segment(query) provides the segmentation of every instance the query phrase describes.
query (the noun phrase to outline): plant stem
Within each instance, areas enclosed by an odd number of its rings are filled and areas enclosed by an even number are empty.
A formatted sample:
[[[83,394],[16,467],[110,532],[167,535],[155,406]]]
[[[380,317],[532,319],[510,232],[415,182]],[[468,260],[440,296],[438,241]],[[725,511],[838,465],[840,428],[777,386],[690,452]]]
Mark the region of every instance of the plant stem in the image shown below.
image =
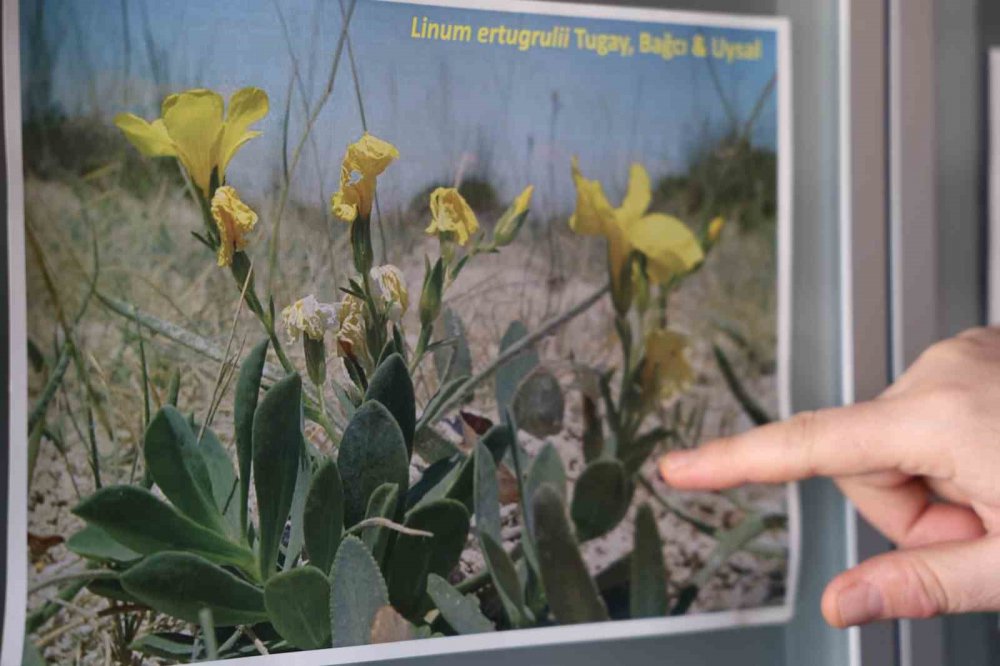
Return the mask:
[[[787,517],[777,514],[764,515],[756,513],[747,516],[742,522],[731,529],[719,533],[718,542],[701,569],[691,576],[688,583],[681,589],[679,598],[670,612],[671,616],[684,614],[695,600],[700,589],[704,587],[733,554],[737,553],[762,534],[769,529],[775,529],[787,523]]]
[[[410,528],[383,517],[376,516],[362,520],[347,530],[348,535],[369,527],[384,527],[398,532],[402,534],[410,536],[433,537],[433,533],[428,531]]]
[[[84,580],[111,579],[117,579],[119,575],[115,570],[92,570],[80,571],[56,575],[50,578],[39,581],[30,586],[27,591],[29,595],[47,587],[65,582]]]
[[[686,522],[699,531],[707,535],[715,537],[720,530],[692,516],[683,509],[679,507],[659,493],[648,479],[637,473],[634,477],[639,483],[650,495],[654,500],[678,518]]]

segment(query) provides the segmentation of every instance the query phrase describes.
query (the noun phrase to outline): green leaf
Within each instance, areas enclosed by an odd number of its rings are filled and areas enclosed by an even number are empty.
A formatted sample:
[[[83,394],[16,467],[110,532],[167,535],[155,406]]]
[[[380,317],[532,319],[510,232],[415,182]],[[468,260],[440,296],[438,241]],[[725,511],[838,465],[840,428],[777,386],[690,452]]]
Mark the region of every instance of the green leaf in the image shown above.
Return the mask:
[[[502,546],[487,533],[480,533],[479,540],[483,556],[495,588],[499,595],[510,624],[514,627],[526,626],[530,621],[519,576],[512,560]]]
[[[47,663],[41,653],[27,634],[23,637],[22,656],[22,666],[46,666]]]
[[[140,554],[122,545],[115,540],[105,531],[93,524],[88,524],[81,530],[71,536],[66,542],[66,546],[70,551],[87,559],[123,563],[132,562],[140,558]]]
[[[539,364],[539,358],[537,352],[532,347],[523,351],[501,365],[496,369],[495,387],[498,410],[502,413],[504,409],[511,407],[519,385]],[[505,350],[529,334],[528,330],[522,322],[514,321],[509,326],[500,341],[499,354],[503,354]]]
[[[118,579],[96,579],[89,582],[86,587],[89,592],[93,594],[125,603],[137,604],[142,603],[132,595],[125,591]]]
[[[219,534],[196,523],[143,488],[133,486],[119,485],[105,487],[87,498],[72,511],[75,515],[103,530],[117,542],[140,554],[149,555],[168,550],[179,550],[197,553],[214,562],[233,565],[246,569],[252,568],[254,563],[253,554],[246,548],[232,543]]]
[[[453,456],[461,450],[432,427],[422,427],[418,425],[414,442],[414,450],[427,464],[433,464]]]
[[[224,519],[228,534],[238,537],[238,480],[228,453],[222,443],[212,430],[206,428],[199,444],[208,470],[214,504]]]
[[[406,497],[406,508],[410,509],[414,507],[456,469],[464,459],[461,455],[438,460],[424,468],[418,481],[410,487]],[[444,498],[443,490],[437,498]]]
[[[583,432],[583,453],[585,463],[589,463],[599,458],[604,450],[604,440],[603,423],[598,412],[597,403],[589,395],[582,395]]]
[[[428,431],[430,426],[436,421],[442,408],[470,377],[466,375],[461,375],[441,384],[434,396],[428,402],[417,424],[417,450],[426,461],[433,462],[433,458],[426,457],[420,448],[420,434]]]
[[[559,433],[562,429],[565,404],[562,389],[556,377],[550,372],[542,368],[538,368],[521,382],[517,389],[513,402],[513,411],[521,428],[536,437],[541,438]]]
[[[330,608],[332,647],[341,647],[370,644],[373,619],[379,609],[389,603],[387,588],[378,567],[366,546],[359,539],[348,535],[342,541],[333,565],[331,580]]]
[[[496,543],[501,543],[501,518],[500,513],[499,490],[497,480],[497,469],[492,456],[484,443],[480,440],[476,445],[475,460],[474,491],[476,528],[479,535],[488,534]]]
[[[331,459],[325,459],[313,476],[307,494],[303,520],[305,544],[310,563],[325,573],[329,572],[342,537],[344,503],[343,488],[337,464]]]
[[[183,513],[195,521],[218,532],[224,532],[222,517],[213,500],[210,476],[203,453],[185,417],[176,409],[168,405],[160,409],[147,428],[144,439],[144,454],[148,472],[167,498]]]
[[[253,457],[253,419],[258,403],[261,380],[268,350],[269,340],[265,338],[249,351],[241,365],[236,384],[234,402],[234,425],[240,484],[239,499],[239,511],[241,534],[247,535],[247,517]]]
[[[326,576],[318,569],[312,566],[302,566],[276,575],[269,579],[264,588],[264,603],[271,622],[277,632],[288,642],[298,648],[308,650],[329,647],[331,626],[330,617],[330,583]]]
[[[451,344],[441,346],[434,351],[433,359],[439,381],[442,385],[447,384],[459,377],[471,375],[473,366],[471,353],[466,334],[464,325],[459,315],[450,308],[446,308],[438,322],[438,338],[449,340]]]
[[[576,535],[582,542],[605,534],[616,526],[625,516],[630,504],[634,487],[628,477],[623,466],[619,461],[610,459],[598,459],[587,466],[576,482],[570,509],[570,513],[576,528]]]
[[[400,489],[400,498],[405,495],[409,479],[409,459],[401,430],[390,412],[379,402],[372,401],[362,404],[344,431],[338,454],[338,463],[344,487],[345,509],[345,526],[352,526],[364,517],[372,492],[385,482],[396,484]]]
[[[495,424],[488,429],[482,436],[480,440],[486,447],[489,451],[495,464],[498,465],[505,455],[513,440],[512,432],[509,426],[505,424]]]
[[[541,485],[546,483],[552,485],[559,493],[565,503],[566,497],[566,473],[557,449],[549,442],[546,443],[534,459],[528,471],[525,487],[526,494],[525,499],[526,505],[530,506],[534,494]]]
[[[364,401],[374,400],[384,405],[394,417],[401,430],[407,449],[407,460],[412,455],[416,420],[414,389],[406,364],[399,354],[393,354],[380,364],[370,379]]]
[[[667,571],[663,555],[661,540],[653,511],[647,503],[643,503],[637,509],[635,523],[634,550],[630,561],[630,589],[629,596],[631,618],[648,617],[665,617],[670,609],[667,594]]]
[[[421,506],[429,502],[444,498],[453,499],[460,502],[471,510],[474,506],[475,452],[458,460],[456,455],[455,462],[449,465],[449,469],[434,486],[424,492],[423,496],[416,502],[415,506]],[[510,441],[509,431],[506,426],[497,424],[491,427],[483,436],[481,440],[489,450],[495,463],[499,464],[505,453]]]
[[[231,626],[241,624],[254,624],[267,619],[262,591],[218,566],[194,554],[182,552],[163,552],[147,558],[124,573],[121,578],[124,589],[145,604],[157,611],[191,623],[199,623],[199,613],[202,608],[209,608],[217,626]]]
[[[747,415],[755,425],[763,425],[770,423],[773,419],[762,406],[757,403],[743,385],[733,368],[728,358],[718,345],[713,345],[713,350],[716,360],[727,386],[734,397]]]
[[[654,429],[634,439],[625,449],[618,452],[618,456],[625,468],[626,474],[630,475],[638,472],[647,459],[651,455],[657,444],[671,435],[671,431],[661,428]]]
[[[194,645],[194,638],[190,635],[173,632],[158,632],[153,634],[147,634],[137,638],[129,644],[129,648],[146,656],[156,657],[182,663],[190,660]]]
[[[299,469],[299,460],[304,448],[304,439],[301,428],[302,411],[301,402],[301,379],[296,373],[277,382],[264,396],[254,415],[252,436],[253,456],[253,474],[259,515],[258,542],[261,579],[266,580],[275,572],[279,546],[291,506]]]
[[[366,519],[379,517],[393,520],[399,501],[399,489],[397,485],[392,483],[385,483],[378,487],[371,495],[365,517]],[[382,567],[392,531],[384,526],[364,527],[361,537],[365,545],[369,547],[376,562]]]
[[[537,549],[534,543],[532,526],[533,518],[527,490],[526,473],[526,464],[524,460],[524,453],[514,434],[519,429],[510,410],[506,410],[503,415],[508,425],[508,435],[511,447],[511,453],[517,486],[522,522],[521,542],[525,557],[533,576],[538,573]]]
[[[397,534],[395,543],[390,553],[386,576],[390,599],[394,607],[406,616],[411,616],[417,612],[424,597],[428,572],[446,577],[457,564],[467,539],[470,519],[468,511],[462,504],[453,500],[443,499],[420,506],[407,514],[404,526],[412,529],[430,532],[435,536],[429,537]]]
[[[288,538],[283,559],[282,570],[289,570],[295,565],[305,545],[304,528],[304,514],[308,491],[312,478],[310,461],[305,454],[300,460],[292,501],[290,508]]]
[[[567,624],[603,621],[609,619],[607,610],[590,575],[571,530],[562,496],[555,487],[545,482],[534,494],[532,500],[535,542],[537,546],[541,579],[551,612],[559,623]]]
[[[429,574],[426,590],[447,624],[458,634],[475,634],[495,631],[495,627],[481,612],[478,601],[475,596],[464,596],[443,578],[435,574]]]
[[[472,457],[460,453],[452,458],[444,473],[432,487],[426,489],[420,499],[416,501],[411,510],[441,499],[449,498],[462,502],[466,507],[471,507],[472,477]]]

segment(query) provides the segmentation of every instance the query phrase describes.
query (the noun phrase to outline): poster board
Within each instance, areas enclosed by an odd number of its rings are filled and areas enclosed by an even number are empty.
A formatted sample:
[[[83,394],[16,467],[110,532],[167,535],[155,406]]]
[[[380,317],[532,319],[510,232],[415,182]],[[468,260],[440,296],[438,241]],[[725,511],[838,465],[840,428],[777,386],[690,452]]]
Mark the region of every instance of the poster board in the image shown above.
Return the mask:
[[[24,188],[10,196],[10,247],[26,249],[10,266],[12,399],[12,442],[30,442],[26,427],[63,356],[32,340],[63,323],[44,307],[47,251],[70,250],[57,238],[24,238],[25,222],[45,213],[91,234],[98,253],[152,267],[152,259],[181,253],[198,259],[96,285],[101,333],[83,367],[99,374],[102,386],[80,384],[92,406],[66,398],[65,429],[85,417],[79,443],[94,445],[79,461],[43,434],[33,468],[92,499],[100,466],[113,480],[140,487],[152,425],[171,401],[173,375],[217,370],[208,401],[178,391],[178,403],[197,415],[190,429],[201,446],[211,430],[236,469],[231,390],[275,299],[273,329],[283,309],[312,294],[288,315],[296,341],[276,329],[262,383],[277,387],[285,361],[301,375],[305,449],[290,489],[291,534],[278,536],[272,558],[292,551],[309,484],[325,459],[338,459],[345,486],[344,438],[382,355],[350,335],[342,291],[352,273],[368,276],[355,291],[382,298],[385,344],[396,326],[415,387],[414,454],[403,486],[433,488],[465,505],[472,528],[440,591],[408,601],[388,548],[378,569],[398,615],[382,613],[393,641],[271,656],[252,663],[341,663],[525,645],[683,632],[788,620],[794,600],[799,530],[796,488],[750,489],[726,498],[679,497],[655,478],[654,450],[691,444],[788,412],[791,138],[789,36],[784,20],[535,2],[404,3],[360,2],[327,11],[293,5],[241,5],[236,29],[245,37],[227,57],[211,50],[227,8],[210,24],[175,33],[169,49],[151,26],[169,26],[184,13],[136,5],[119,33],[101,33],[78,49],[101,63],[100,76],[80,76],[86,56],[37,85],[38,54],[28,51],[50,28],[30,20],[23,2],[21,45],[5,43],[6,108],[25,112],[6,116],[9,174],[24,173]],[[621,585],[599,590],[597,608],[616,620],[565,627],[573,611],[558,611],[556,570],[518,556],[529,513],[546,509],[522,502],[533,465],[547,457],[568,477],[556,506],[591,580],[606,580],[633,546],[637,505],[650,504],[668,576],[662,601],[679,616],[633,619]],[[26,507],[30,447],[11,447],[9,572],[33,567],[26,580],[8,576],[3,664],[26,614],[38,611],[55,575],[79,574],[85,545],[57,543],[85,525],[61,512],[47,523],[44,500]],[[252,122],[264,135],[234,142],[230,165],[184,152],[179,132],[168,149],[151,145],[145,128],[117,114],[154,119],[166,94],[208,86],[228,97],[262,77],[270,113]],[[651,404],[630,405],[637,435],[655,431],[649,421],[688,429],[634,462],[615,449],[598,376],[622,364],[619,347],[624,336],[645,354],[629,363]],[[575,482],[603,456],[629,466],[627,513],[616,521],[588,514]],[[473,483],[472,493],[431,483],[432,474],[461,476],[463,463],[480,480],[476,440],[505,422],[505,407],[518,418],[517,457],[509,447],[494,460],[498,511],[488,507],[491,483]],[[491,537],[543,588],[538,607],[502,596],[504,554],[484,555]],[[471,589],[478,614],[503,631],[461,635],[438,607],[451,591]],[[446,266],[441,298],[422,350],[426,257]],[[378,175],[356,159],[342,178],[341,157],[366,130],[392,145],[375,144]],[[102,423],[97,404],[141,423],[122,460],[115,426]],[[305,638],[229,631],[245,655]],[[208,562],[263,591],[258,538],[251,563]],[[169,607],[132,579],[125,602],[88,591],[90,603]],[[190,297],[225,298],[225,315],[170,305],[164,289]],[[178,497],[161,471],[151,496],[190,519],[199,511]],[[618,225],[648,225],[655,233],[624,236],[638,254],[632,275],[623,272]],[[255,263],[254,288],[266,298],[239,302],[251,283],[227,275],[242,255]],[[408,288],[405,300],[391,270],[372,273],[351,247],[371,247],[372,261],[397,266]],[[210,212],[222,181],[256,213],[255,225],[237,204]],[[110,205],[121,220],[97,233],[85,218],[92,205]],[[29,386],[28,340],[49,363],[41,386]],[[125,398],[103,366],[121,362],[127,385],[141,375],[140,392]],[[90,274],[70,253],[76,276],[50,281],[54,290],[86,288]],[[305,341],[318,321],[325,350],[323,382]],[[604,442],[587,452],[582,434],[595,403]],[[721,547],[749,516],[762,521],[733,554]],[[92,131],[113,146],[108,158],[90,162],[84,140]],[[150,550],[133,561],[110,560],[111,580],[158,555]],[[167,51],[214,63],[179,75],[192,60],[164,68]],[[193,652],[201,624],[175,608]],[[255,473],[247,520],[263,531],[253,500],[267,465]],[[300,536],[292,570],[315,562]],[[234,494],[217,493],[215,510],[227,521]],[[150,219],[176,215],[155,240],[148,233]],[[399,525],[426,495],[389,513]],[[613,404],[624,405],[621,376],[611,373]],[[77,214],[58,209],[59,197],[79,198]],[[664,349],[657,371],[641,372],[655,349]],[[122,138],[117,125],[145,152],[174,154],[143,157]],[[375,526],[355,532],[375,551]],[[522,579],[510,596],[540,594]],[[336,62],[329,78],[313,49]],[[66,350],[68,324],[49,344]],[[391,528],[387,539],[426,538]],[[614,503],[602,479],[598,506]],[[94,511],[90,527],[115,529]],[[368,240],[356,230],[359,217],[370,221]],[[215,530],[241,547],[226,523]],[[374,488],[358,490],[366,512]],[[457,398],[441,390],[461,378]],[[615,314],[636,328],[623,336]],[[152,625],[135,636],[166,636]],[[435,404],[442,410],[428,426],[427,409]],[[72,16],[81,27],[103,18]],[[188,326],[166,317],[165,302]],[[241,69],[251,56],[266,68]],[[100,345],[111,340],[125,361]],[[321,402],[312,382],[330,390]],[[56,473],[60,459],[75,473]]]

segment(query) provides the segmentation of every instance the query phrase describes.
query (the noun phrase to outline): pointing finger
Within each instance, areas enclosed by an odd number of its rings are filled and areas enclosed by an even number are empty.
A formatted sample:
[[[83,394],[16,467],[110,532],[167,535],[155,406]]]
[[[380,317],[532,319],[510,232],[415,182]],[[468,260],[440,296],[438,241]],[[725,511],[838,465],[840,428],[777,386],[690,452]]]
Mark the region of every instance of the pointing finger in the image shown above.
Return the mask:
[[[666,482],[678,488],[691,489],[727,488],[751,482],[774,483],[801,479],[818,475],[837,476],[861,474],[892,469],[905,469],[908,473],[934,475],[950,467],[945,447],[937,446],[939,431],[945,426],[935,421],[933,413],[914,404],[912,399],[902,396],[831,409],[800,413],[789,419],[715,441],[693,450],[672,452],[661,459],[660,470]]]

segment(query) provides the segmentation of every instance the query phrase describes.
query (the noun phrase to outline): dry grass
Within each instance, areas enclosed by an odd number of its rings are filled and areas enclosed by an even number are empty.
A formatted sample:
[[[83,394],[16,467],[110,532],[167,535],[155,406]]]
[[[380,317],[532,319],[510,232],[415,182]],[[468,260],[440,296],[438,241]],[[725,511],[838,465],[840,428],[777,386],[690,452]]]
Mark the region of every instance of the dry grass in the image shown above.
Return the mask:
[[[89,237],[96,232],[100,254],[99,292],[124,300],[224,346],[239,297],[228,273],[218,268],[209,252],[188,234],[201,226],[199,213],[174,178],[154,178],[146,196],[136,197],[121,186],[121,173],[109,168],[87,178],[27,179],[27,222],[56,281],[57,295],[47,291],[36,251],[28,255],[29,337],[51,359],[58,340],[56,308],[73,311],[83,299],[90,272]],[[31,488],[29,526],[31,534],[67,536],[81,526],[69,511],[79,497],[94,490],[87,438],[87,407],[91,404],[98,419],[95,430],[103,483],[127,482],[142,471],[136,453],[141,442],[143,403],[142,369],[136,325],[93,302],[75,333],[95,395],[88,399],[77,371],[70,371],[49,413],[49,427],[62,439],[62,452],[44,436]],[[750,352],[737,355],[741,373],[773,413],[776,404],[773,358],[775,339],[773,247],[758,235],[742,235],[731,225],[706,266],[673,298],[670,324],[690,334],[697,382],[681,402],[705,408],[703,439],[749,425],[727,391],[711,356],[711,341],[719,339],[718,323],[734,325],[749,342]],[[462,316],[475,366],[495,356],[504,331],[512,320],[522,320],[530,330],[547,317],[566,309],[603,282],[605,267],[601,242],[571,236],[557,220],[554,233],[540,225],[525,229],[520,239],[498,255],[485,255],[470,263],[448,296],[448,305]],[[333,301],[349,265],[345,225],[328,222],[324,212],[298,205],[286,209],[274,296],[277,309],[308,293]],[[579,394],[574,383],[573,363],[610,367],[619,362],[609,303],[603,301],[538,345],[542,362],[556,374],[568,395],[564,431],[553,438],[573,479],[581,471]],[[180,409],[204,416],[218,372],[218,364],[145,329],[143,335],[153,411],[164,401],[172,372],[181,370]],[[754,606],[780,600],[785,561],[742,553],[723,569],[699,600],[698,610]],[[388,258],[403,270],[415,302],[422,278],[424,255],[436,255],[436,243],[421,233],[425,220],[387,212]],[[703,562],[713,542],[674,517],[659,514],[673,586]],[[112,618],[101,618],[51,640],[46,651],[60,662],[81,650],[84,663],[103,663],[111,648],[102,637],[112,631]],[[588,545],[585,555],[595,572],[623,553],[632,542],[630,518],[611,534]],[[679,498],[702,520],[725,527],[743,515],[729,500],[703,495]],[[33,556],[32,581],[81,564],[61,545]],[[62,622],[107,607],[107,602],[86,592],[59,614]],[[782,512],[784,493],[749,489],[745,497],[755,505]],[[231,402],[225,399],[212,425],[227,443],[231,435]],[[263,335],[256,320],[244,312],[235,335],[253,342]],[[477,391],[474,410],[495,416],[491,382]],[[426,399],[437,381],[429,361],[417,378],[419,399]],[[264,218],[252,254],[261,266],[265,264],[268,221]],[[517,515],[506,507],[507,529],[517,535]],[[405,321],[407,331],[418,331],[414,307]],[[322,450],[325,441],[318,429],[308,433]],[[258,210],[271,210],[271,200],[249,202]],[[541,444],[526,434],[524,444],[531,453]],[[30,599],[34,609],[53,591],[49,590]],[[41,389],[42,375],[32,375],[33,395]],[[787,547],[782,534],[769,538],[775,547]],[[471,551],[464,565],[468,572],[478,565]],[[668,419],[672,405],[664,405],[663,414]],[[298,347],[292,358],[301,365]]]

